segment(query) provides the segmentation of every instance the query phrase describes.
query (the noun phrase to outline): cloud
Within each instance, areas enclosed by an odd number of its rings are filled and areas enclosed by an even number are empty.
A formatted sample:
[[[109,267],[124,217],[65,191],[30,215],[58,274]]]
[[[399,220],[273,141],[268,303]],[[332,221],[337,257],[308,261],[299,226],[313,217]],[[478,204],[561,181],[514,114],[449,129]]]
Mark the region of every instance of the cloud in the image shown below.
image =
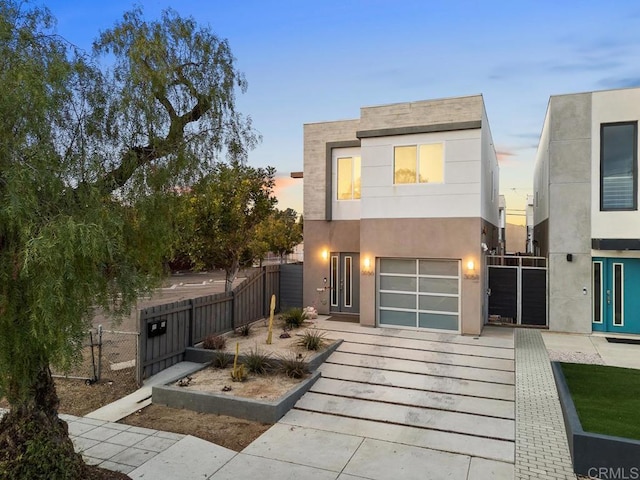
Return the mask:
[[[622,77],[608,77],[601,79],[598,83],[598,85],[604,88],[609,89],[623,88],[636,87],[640,86],[640,76],[624,76]]]
[[[585,58],[580,61],[569,63],[564,63],[550,64],[547,68],[548,71],[552,73],[576,73],[594,71],[607,70],[619,67],[624,64],[618,61],[604,60],[600,60],[596,58]]]
[[[515,153],[509,149],[503,149],[505,148],[496,150],[496,154],[499,165],[503,165],[511,162],[512,159],[509,157],[513,157],[517,155]]]
[[[275,179],[275,185],[274,189],[276,196],[281,192],[290,188],[294,186],[302,185],[302,179],[295,179],[290,177],[290,175],[276,175],[274,181]]]

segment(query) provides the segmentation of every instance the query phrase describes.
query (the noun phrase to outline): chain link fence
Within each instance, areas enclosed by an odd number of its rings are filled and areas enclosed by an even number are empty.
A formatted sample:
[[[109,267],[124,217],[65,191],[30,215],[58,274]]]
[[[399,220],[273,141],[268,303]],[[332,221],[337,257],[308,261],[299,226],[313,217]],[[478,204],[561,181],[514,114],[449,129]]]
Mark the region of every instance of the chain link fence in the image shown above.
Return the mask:
[[[138,359],[138,333],[109,330],[104,330],[100,324],[99,326],[88,331],[83,344],[80,361],[68,372],[52,370],[53,376],[80,380],[90,384],[97,382],[105,382],[130,383],[134,385],[139,385],[141,381],[137,377],[136,363]]]

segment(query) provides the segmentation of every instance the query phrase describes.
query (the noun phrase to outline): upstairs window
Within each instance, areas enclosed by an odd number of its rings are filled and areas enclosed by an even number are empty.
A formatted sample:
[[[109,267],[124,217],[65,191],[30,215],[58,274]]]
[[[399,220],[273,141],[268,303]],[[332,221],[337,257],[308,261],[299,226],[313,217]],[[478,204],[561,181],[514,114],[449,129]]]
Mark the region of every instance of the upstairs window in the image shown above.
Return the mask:
[[[339,157],[337,160],[337,182],[338,186],[337,191],[337,200],[349,200],[360,199],[361,195],[361,157],[357,156],[353,156],[351,157]]]
[[[444,179],[444,168],[443,143],[428,144],[405,146],[399,146],[394,148],[394,184],[437,183],[443,183]]]
[[[637,210],[637,122],[620,122],[622,123],[601,124],[600,147],[600,158],[601,162],[600,169],[600,211]]]

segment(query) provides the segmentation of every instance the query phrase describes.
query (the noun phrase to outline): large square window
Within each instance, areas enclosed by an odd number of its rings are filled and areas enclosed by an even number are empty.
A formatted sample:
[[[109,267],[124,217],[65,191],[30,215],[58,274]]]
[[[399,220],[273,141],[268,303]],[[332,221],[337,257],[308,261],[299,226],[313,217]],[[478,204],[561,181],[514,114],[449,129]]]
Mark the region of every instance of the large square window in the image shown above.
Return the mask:
[[[357,155],[352,157],[339,157],[337,160],[337,184],[338,182],[337,197],[338,200],[349,200],[360,199],[361,195],[360,189],[361,185],[361,158]]]
[[[601,146],[600,153],[600,206],[602,211],[629,210],[637,210],[637,122],[620,122],[622,123],[601,124],[600,142]]]
[[[394,184],[437,183],[443,183],[444,179],[444,168],[443,143],[403,146],[394,147]]]

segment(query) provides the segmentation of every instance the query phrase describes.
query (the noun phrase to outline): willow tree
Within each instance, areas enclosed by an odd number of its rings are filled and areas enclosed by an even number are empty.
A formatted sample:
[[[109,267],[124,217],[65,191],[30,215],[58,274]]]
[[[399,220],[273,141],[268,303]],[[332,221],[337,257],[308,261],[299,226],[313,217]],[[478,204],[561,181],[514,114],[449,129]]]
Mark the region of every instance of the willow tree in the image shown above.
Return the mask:
[[[129,11],[117,25],[99,35],[91,55],[79,53],[52,31],[54,21],[47,9],[29,8],[17,0],[0,0],[0,397],[6,397],[12,409],[0,422],[0,478],[85,478],[89,476],[80,456],[74,454],[65,424],[57,416],[58,401],[49,366],[68,367],[77,359],[93,308],[100,307],[116,316],[129,310],[140,292],[156,285],[170,241],[170,212],[166,201],[172,192],[206,173],[220,156],[241,162],[256,140],[249,120],[235,110],[235,93],[246,88],[245,78],[237,71],[228,43],[191,20],[166,10],[158,21],[146,21],[140,10]],[[100,66],[101,59],[107,57],[108,70]]]

